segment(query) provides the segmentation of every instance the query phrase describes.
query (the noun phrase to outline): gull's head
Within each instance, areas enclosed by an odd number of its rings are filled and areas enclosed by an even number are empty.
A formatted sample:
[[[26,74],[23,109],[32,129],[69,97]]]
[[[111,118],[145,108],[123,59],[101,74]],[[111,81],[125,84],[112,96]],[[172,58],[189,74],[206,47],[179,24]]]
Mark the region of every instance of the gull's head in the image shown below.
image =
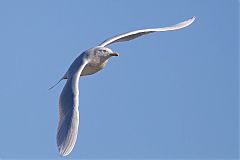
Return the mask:
[[[92,48],[86,51],[87,55],[87,56],[89,59],[89,64],[92,64],[90,65],[97,67],[95,66],[100,66],[107,63],[110,57],[117,56],[119,56],[119,54],[115,52],[114,53],[111,49],[104,47],[96,46],[98,47]]]
[[[105,59],[106,60],[111,57],[114,56],[119,56],[119,53],[115,52],[114,52],[110,49],[106,47],[96,47],[94,50],[94,54],[104,60]]]

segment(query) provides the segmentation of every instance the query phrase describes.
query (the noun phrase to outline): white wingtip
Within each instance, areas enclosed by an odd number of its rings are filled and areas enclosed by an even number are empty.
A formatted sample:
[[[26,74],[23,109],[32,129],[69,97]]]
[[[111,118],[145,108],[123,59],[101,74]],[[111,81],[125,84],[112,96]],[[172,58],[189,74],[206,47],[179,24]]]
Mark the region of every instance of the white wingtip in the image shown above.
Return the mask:
[[[196,17],[197,16],[194,16],[187,21],[191,22],[189,24],[193,23],[195,21]]]
[[[179,23],[180,24],[184,27],[188,26],[194,22],[196,18],[194,15],[193,17],[183,22]]]
[[[196,17],[197,16],[193,16],[191,19],[193,20],[191,21],[195,21]]]
[[[69,155],[72,150],[68,150],[61,147],[59,147],[59,152],[60,156],[64,157],[68,155]]]

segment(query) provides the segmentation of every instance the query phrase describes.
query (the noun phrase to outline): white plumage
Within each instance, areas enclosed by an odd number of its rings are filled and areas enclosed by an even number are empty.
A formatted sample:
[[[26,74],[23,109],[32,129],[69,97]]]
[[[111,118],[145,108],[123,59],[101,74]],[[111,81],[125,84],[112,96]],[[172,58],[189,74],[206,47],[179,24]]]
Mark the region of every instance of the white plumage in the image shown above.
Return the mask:
[[[95,73],[102,69],[107,63],[110,57],[114,56],[118,56],[119,54],[106,47],[108,45],[113,43],[131,40],[140,36],[151,33],[164,31],[175,30],[183,28],[191,24],[195,19],[193,16],[192,18],[172,26],[164,27],[161,28],[145,29],[129,32],[115,36],[106,40],[96,47],[89,49],[81,54],[80,56],[76,58],[67,71],[57,84],[64,79],[68,79],[60,95],[59,102],[59,118],[57,136],[57,144],[59,151],[60,155],[65,156],[69,154],[72,150],[75,144],[77,138],[79,121],[79,113],[78,109],[79,101],[79,92],[78,88],[79,80],[80,76],[90,75]],[[49,89],[53,88],[56,84],[51,88]]]

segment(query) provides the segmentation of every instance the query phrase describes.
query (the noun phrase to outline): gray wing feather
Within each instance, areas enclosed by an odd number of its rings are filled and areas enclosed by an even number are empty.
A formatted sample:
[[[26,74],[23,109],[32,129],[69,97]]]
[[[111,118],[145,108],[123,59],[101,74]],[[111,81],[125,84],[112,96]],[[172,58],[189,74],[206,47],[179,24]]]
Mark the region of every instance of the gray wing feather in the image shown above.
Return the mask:
[[[191,24],[195,19],[195,17],[192,17],[192,18],[182,22],[174,25],[172,26],[165,27],[159,28],[145,29],[133,31],[121,34],[110,38],[101,43],[99,46],[104,47],[110,44],[118,42],[128,41],[136,38],[143,35],[155,32],[166,31],[180,29],[185,27]]]
[[[80,76],[81,73],[86,64],[86,62],[80,62],[80,66],[78,63],[79,66],[74,67],[75,69],[69,77],[61,93],[59,100],[59,117],[57,133],[57,144],[60,155],[65,156],[69,154],[72,150],[75,144],[77,138],[79,121],[79,113],[78,108],[79,100],[78,95],[79,97],[78,84]]]

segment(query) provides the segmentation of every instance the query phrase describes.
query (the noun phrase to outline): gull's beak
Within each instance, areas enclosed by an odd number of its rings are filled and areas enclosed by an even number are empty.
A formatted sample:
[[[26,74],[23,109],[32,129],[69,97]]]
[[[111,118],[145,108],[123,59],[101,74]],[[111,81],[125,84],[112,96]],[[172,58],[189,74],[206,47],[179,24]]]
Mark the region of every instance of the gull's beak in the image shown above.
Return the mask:
[[[115,52],[114,52],[109,55],[113,56],[119,56],[119,53]]]

